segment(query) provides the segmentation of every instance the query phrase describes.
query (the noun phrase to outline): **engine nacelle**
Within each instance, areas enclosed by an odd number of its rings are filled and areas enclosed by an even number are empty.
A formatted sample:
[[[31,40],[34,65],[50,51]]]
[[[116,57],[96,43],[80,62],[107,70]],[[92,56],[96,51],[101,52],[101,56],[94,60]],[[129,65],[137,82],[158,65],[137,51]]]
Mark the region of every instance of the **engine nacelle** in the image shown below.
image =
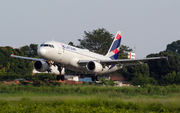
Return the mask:
[[[34,66],[35,70],[40,72],[44,72],[49,70],[50,68],[50,66],[48,65],[49,64],[43,61],[35,61]]]
[[[102,65],[100,63],[93,61],[91,61],[87,63],[86,67],[88,71],[91,71],[95,73],[101,72],[103,69]]]

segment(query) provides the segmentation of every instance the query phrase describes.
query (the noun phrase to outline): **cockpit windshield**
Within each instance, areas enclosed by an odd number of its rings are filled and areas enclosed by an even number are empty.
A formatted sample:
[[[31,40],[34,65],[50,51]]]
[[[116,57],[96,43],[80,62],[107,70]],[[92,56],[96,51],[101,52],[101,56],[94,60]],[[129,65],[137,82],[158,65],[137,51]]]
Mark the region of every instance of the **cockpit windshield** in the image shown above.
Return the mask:
[[[41,44],[40,47],[43,47],[41,46],[45,47],[49,47],[54,48],[54,46],[50,44]]]

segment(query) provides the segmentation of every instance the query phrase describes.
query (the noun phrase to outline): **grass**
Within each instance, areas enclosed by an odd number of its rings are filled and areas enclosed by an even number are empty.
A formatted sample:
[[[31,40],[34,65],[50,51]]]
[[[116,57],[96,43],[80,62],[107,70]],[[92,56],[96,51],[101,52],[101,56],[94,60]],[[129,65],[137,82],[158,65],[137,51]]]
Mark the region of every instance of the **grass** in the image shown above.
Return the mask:
[[[37,96],[23,97],[13,100],[4,100],[0,102],[0,106],[4,108],[3,110],[5,111],[8,109],[12,111],[15,109],[19,112],[21,111],[17,110],[18,109],[24,109],[24,111],[29,110],[29,108],[33,109],[33,111],[36,111],[41,112],[41,110],[45,112],[46,112],[47,108],[52,112],[53,111],[54,113],[57,109],[62,110],[66,112],[75,111],[82,112],[86,111],[87,112],[98,112],[118,112],[122,111],[127,112],[162,112],[179,112],[179,101],[174,98],[170,98],[165,100],[161,99],[157,99],[149,98],[150,99],[145,98],[135,97],[130,99],[108,98],[104,98],[88,96],[78,97],[80,96],[74,96],[70,97],[65,95],[63,96],[50,96],[52,97],[45,96],[41,97]]]
[[[6,86],[0,85],[0,111],[3,112],[15,112],[13,111],[20,112],[180,112],[180,101],[179,86],[159,87],[158,88],[153,86],[150,89],[150,86],[141,88],[133,87],[124,87],[100,86],[74,85],[76,86],[67,85],[48,87],[50,86],[39,86],[41,87],[12,85]],[[161,89],[166,90],[166,93],[162,93],[162,91],[157,91]]]

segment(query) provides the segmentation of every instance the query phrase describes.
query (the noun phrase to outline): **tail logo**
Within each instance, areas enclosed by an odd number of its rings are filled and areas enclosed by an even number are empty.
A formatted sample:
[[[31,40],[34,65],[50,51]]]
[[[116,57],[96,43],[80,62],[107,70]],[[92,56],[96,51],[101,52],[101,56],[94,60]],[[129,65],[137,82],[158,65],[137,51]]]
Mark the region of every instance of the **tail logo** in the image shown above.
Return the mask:
[[[108,53],[107,52],[107,56],[113,60],[119,59],[118,58],[118,57],[120,46],[122,36],[121,38],[121,32],[118,32],[114,40]],[[111,65],[109,69],[113,68],[115,65]]]
[[[117,59],[118,58],[119,50],[121,41],[121,37],[118,33],[116,37],[117,38],[115,38],[110,50],[110,54],[111,54],[110,58],[113,60]]]

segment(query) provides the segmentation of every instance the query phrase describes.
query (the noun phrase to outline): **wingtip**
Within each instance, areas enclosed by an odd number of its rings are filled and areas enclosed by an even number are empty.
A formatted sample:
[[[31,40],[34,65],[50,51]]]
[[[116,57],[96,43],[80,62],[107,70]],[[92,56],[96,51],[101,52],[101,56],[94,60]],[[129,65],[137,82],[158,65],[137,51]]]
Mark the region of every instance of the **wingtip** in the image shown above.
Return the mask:
[[[163,56],[159,57],[165,59],[165,57],[167,61],[168,60],[168,56],[164,57],[166,56]]]
[[[12,53],[11,56],[12,59],[14,54],[14,53]]]

